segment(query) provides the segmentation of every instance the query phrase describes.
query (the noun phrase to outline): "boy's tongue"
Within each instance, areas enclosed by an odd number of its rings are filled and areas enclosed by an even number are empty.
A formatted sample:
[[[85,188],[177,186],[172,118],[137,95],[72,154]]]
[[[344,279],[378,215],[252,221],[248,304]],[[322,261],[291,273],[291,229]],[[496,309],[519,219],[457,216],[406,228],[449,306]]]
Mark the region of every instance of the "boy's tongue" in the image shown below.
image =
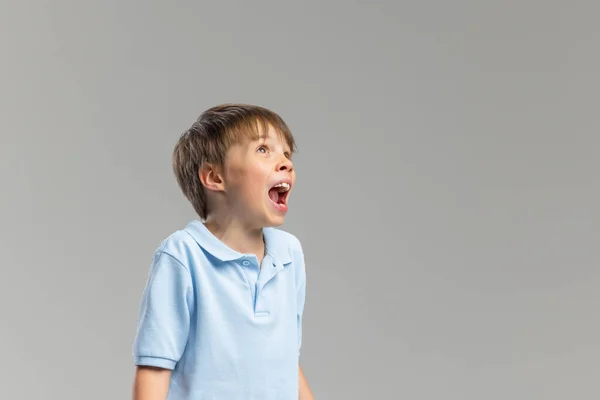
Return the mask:
[[[271,188],[269,191],[269,196],[272,201],[276,203],[278,203],[279,197],[279,192],[277,188]]]

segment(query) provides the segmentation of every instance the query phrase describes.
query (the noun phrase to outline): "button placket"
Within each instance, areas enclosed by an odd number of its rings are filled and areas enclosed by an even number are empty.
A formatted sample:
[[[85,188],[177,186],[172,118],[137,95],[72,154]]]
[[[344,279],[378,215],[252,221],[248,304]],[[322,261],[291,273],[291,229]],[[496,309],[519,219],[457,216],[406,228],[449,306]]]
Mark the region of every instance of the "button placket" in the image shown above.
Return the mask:
[[[267,254],[263,260],[260,270],[258,278],[256,284],[255,313],[256,318],[262,318],[267,317],[271,314],[268,308],[268,304],[263,304],[264,302],[263,290],[264,284],[261,283],[266,279],[268,281],[271,277],[272,272],[271,269],[267,269],[267,267],[274,263],[270,255]]]
[[[272,306],[277,308],[275,304],[271,304],[268,299],[268,294],[265,290],[270,291],[270,284],[274,284],[275,277],[285,269],[285,266],[269,255],[267,255],[264,260],[256,286],[255,313],[255,317],[268,317],[275,310],[271,309]],[[267,296],[265,296],[266,292]]]
[[[249,256],[244,256],[241,260],[237,260],[237,264],[241,267],[242,272],[246,279],[246,283],[247,283],[250,290],[251,298],[252,310],[255,310],[256,301],[257,295],[257,286],[256,284],[257,280],[257,276],[254,276],[256,271],[251,271],[250,265],[255,264],[247,258]]]

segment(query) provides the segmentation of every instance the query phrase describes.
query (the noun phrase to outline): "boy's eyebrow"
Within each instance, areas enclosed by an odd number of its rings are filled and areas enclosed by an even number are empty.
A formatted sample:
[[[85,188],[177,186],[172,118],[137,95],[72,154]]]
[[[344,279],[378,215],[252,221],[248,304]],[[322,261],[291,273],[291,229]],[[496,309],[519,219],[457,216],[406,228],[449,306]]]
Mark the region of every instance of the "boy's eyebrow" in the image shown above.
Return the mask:
[[[268,142],[272,143],[276,140],[275,139],[272,135],[267,135],[263,133],[261,133],[253,140],[259,143],[264,143]],[[293,153],[293,152],[286,140],[283,140],[284,144],[284,152],[291,154]]]

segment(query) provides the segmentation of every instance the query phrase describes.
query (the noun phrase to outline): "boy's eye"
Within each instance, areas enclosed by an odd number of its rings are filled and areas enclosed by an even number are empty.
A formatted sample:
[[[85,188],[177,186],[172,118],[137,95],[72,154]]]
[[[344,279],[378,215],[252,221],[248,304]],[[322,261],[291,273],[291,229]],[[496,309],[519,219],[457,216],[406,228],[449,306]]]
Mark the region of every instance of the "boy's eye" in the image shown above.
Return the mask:
[[[266,153],[268,150],[266,146],[261,146],[256,150],[260,152]]]

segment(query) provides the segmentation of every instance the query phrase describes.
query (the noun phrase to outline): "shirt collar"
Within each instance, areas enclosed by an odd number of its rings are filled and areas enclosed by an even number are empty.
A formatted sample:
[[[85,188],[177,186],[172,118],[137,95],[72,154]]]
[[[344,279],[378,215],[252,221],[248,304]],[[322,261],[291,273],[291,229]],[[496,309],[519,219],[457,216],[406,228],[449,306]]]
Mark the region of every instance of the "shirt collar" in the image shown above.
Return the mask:
[[[206,226],[200,220],[193,220],[187,224],[184,230],[189,233],[198,244],[202,248],[221,261],[232,261],[247,256],[247,254],[241,253],[229,247],[210,232]],[[287,243],[284,239],[285,235],[279,235],[276,228],[267,227],[263,229],[263,234],[265,241],[266,253],[272,257],[275,261],[284,265],[289,264],[292,260],[289,247]]]

